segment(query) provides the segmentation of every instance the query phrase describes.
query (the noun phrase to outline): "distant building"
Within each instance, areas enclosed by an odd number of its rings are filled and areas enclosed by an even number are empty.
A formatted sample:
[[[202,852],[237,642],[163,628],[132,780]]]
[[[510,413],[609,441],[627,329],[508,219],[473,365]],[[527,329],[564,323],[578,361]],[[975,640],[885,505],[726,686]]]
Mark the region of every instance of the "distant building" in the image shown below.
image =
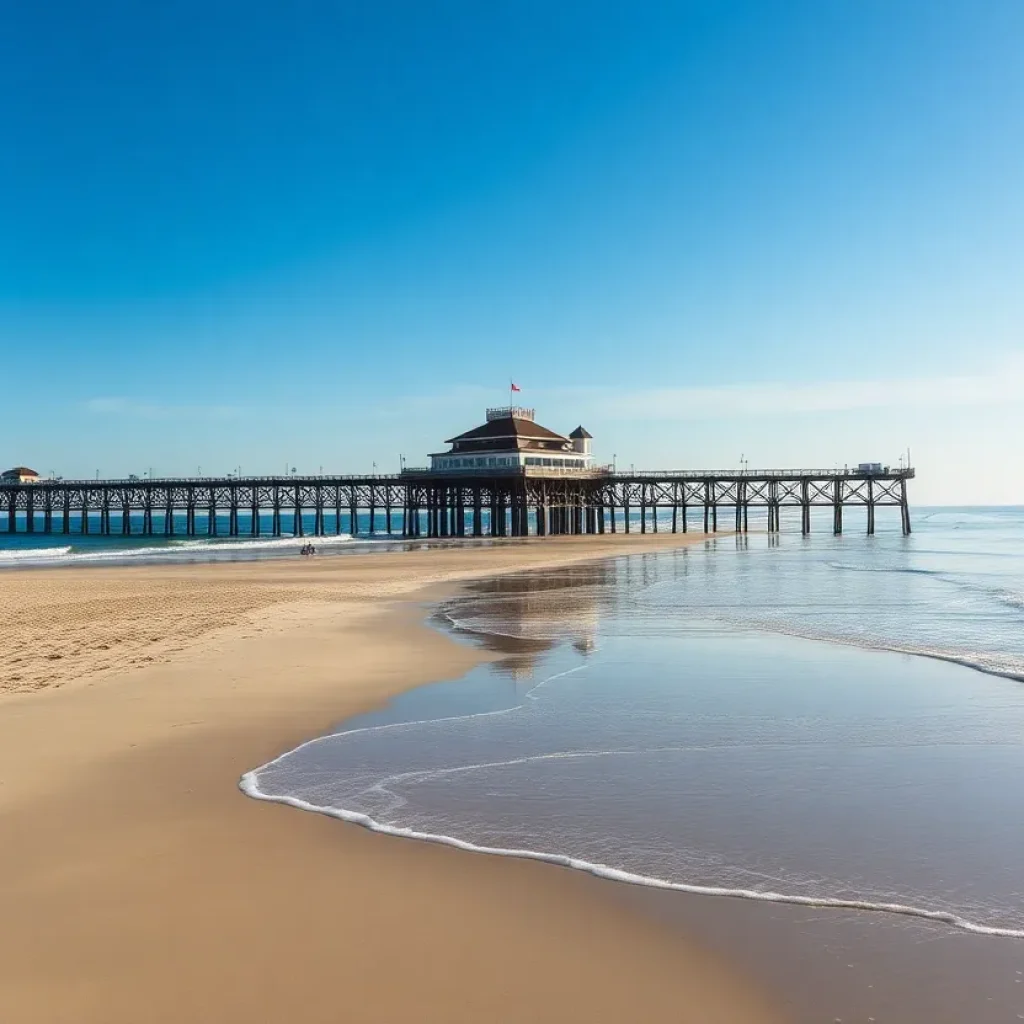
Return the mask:
[[[13,468],[0,474],[0,482],[11,484],[25,484],[38,482],[40,478],[40,474],[32,469],[22,466]]]
[[[591,436],[581,425],[567,437],[535,423],[534,410],[518,407],[487,409],[485,423],[444,442],[452,446],[448,452],[430,454],[432,472],[578,472],[594,470],[591,449]]]

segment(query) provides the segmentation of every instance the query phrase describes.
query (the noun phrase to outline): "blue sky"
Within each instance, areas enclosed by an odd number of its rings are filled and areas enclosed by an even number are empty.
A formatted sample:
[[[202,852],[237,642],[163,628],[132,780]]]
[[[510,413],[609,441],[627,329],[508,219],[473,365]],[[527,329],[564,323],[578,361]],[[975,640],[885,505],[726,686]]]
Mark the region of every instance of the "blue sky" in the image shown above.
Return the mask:
[[[864,460],[893,461],[909,445],[919,469],[917,501],[964,501],[962,469],[976,473],[968,498],[1024,503],[1024,4],[850,0],[660,3],[234,3],[164,5],[57,1],[8,13],[0,69],[0,375],[6,378],[0,460],[70,475],[231,471],[396,469],[400,453],[413,464],[503,400],[512,376],[544,424],[566,431],[583,421],[601,458],[653,468],[753,465],[829,466]]]

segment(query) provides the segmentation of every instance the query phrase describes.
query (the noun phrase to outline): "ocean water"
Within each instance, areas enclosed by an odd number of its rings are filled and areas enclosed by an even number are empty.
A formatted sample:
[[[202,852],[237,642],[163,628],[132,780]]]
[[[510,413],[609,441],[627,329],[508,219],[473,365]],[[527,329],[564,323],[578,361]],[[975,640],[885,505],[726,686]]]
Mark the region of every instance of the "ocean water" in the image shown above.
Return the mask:
[[[694,893],[893,923],[917,943],[955,936],[981,944],[957,947],[957,970],[997,959],[1024,968],[1024,575],[1024,509],[937,509],[920,511],[908,539],[889,521],[873,539],[857,534],[723,537],[698,546],[492,580],[443,607],[439,624],[505,655],[458,682],[429,686],[396,699],[387,710],[352,721],[248,774],[241,783],[249,794],[339,816],[378,830],[508,855],[539,858],[656,889]],[[1024,1010],[1021,969],[1007,969],[998,1015],[976,1019],[1015,1020]],[[882,989],[886,964],[873,977]]]
[[[343,554],[367,549],[366,545],[401,544],[399,516],[393,518],[394,534],[386,534],[384,514],[378,513],[372,534],[368,514],[360,514],[353,525],[346,513],[341,521],[346,532],[314,537],[315,519],[313,514],[303,515],[303,537],[292,533],[294,525],[291,514],[282,515],[283,536],[272,537],[272,516],[264,513],[260,520],[261,536],[255,538],[244,535],[250,528],[250,516],[240,514],[239,523],[243,536],[229,537],[229,516],[216,516],[216,536],[209,536],[208,517],[196,513],[196,536],[187,537],[185,514],[175,516],[175,535],[142,536],[143,520],[142,515],[132,515],[132,534],[115,532],[108,536],[100,535],[99,514],[93,515],[89,533],[83,535],[79,515],[72,518],[72,533],[26,534],[23,514],[19,519],[15,533],[0,529],[0,569],[50,567],[63,565],[160,564],[254,560],[294,557],[304,543],[314,543],[318,555]],[[111,529],[120,531],[120,515],[111,517]],[[333,514],[327,524],[333,527]]]
[[[401,514],[392,514],[392,533],[387,533],[385,513],[378,511],[371,525],[369,513],[359,513],[353,521],[346,511],[337,524],[332,513],[327,516],[327,528],[341,527],[341,532],[315,537],[315,514],[302,515],[302,534],[296,533],[292,513],[286,510],[281,517],[282,536],[272,536],[273,516],[267,512],[260,514],[260,537],[250,537],[251,516],[240,512],[238,521],[240,536],[229,537],[230,521],[228,515],[216,515],[212,535],[208,515],[196,510],[194,537],[186,536],[187,520],[184,512],[175,515],[173,535],[143,535],[144,517],[139,513],[132,514],[129,533],[121,533],[121,515],[111,515],[111,535],[102,536],[99,511],[91,512],[88,532],[83,533],[80,513],[72,516],[70,533],[27,533],[24,512],[19,514],[12,532],[5,517],[0,523],[0,569],[51,567],[63,565],[160,564],[261,560],[295,556],[303,543],[314,542],[319,555],[349,554],[367,550],[367,544],[399,550],[450,545],[453,539],[426,539],[427,525],[425,515],[421,517],[421,538],[411,542],[401,537]],[[764,510],[751,510],[750,528],[764,530],[766,521]],[[671,511],[661,510],[657,521],[660,531],[671,530]],[[688,520],[690,530],[703,530],[702,516],[691,509]],[[788,509],[790,516],[785,528],[799,532],[798,513]],[[830,510],[817,510],[816,529],[824,529]],[[630,515],[633,530],[640,530],[639,511]],[[460,540],[461,544],[487,544],[490,539]],[[483,510],[483,529],[490,531],[489,513]],[[162,512],[153,522],[162,530]],[[56,517],[53,525],[59,530],[63,521]],[[648,529],[653,529],[653,518],[648,515]]]
[[[251,526],[251,515],[240,513],[238,523],[241,536],[229,537],[230,521],[228,515],[215,516],[215,534],[211,535],[208,515],[197,510],[195,521],[195,536],[186,536],[187,519],[184,513],[175,515],[173,535],[143,535],[143,515],[132,514],[129,534],[121,533],[121,515],[111,516],[111,535],[102,536],[99,511],[90,514],[89,532],[83,533],[79,512],[72,517],[70,533],[27,533],[24,513],[19,513],[14,531],[9,531],[7,520],[0,521],[0,569],[27,569],[69,565],[160,564],[261,560],[294,557],[305,543],[314,543],[318,555],[340,555],[375,550],[399,550],[445,546],[452,544],[490,544],[490,539],[426,539],[427,527],[425,514],[421,516],[421,538],[414,541],[401,538],[402,515],[393,512],[391,533],[387,533],[385,513],[378,511],[372,524],[368,513],[358,513],[354,522],[346,511],[336,525],[332,512],[325,521],[329,531],[338,525],[343,531],[315,537],[316,520],[312,512],[302,516],[302,534],[296,533],[292,514],[286,510],[281,517],[282,536],[272,536],[273,519],[270,513],[260,514],[260,537],[247,536]],[[671,529],[671,513],[664,509],[659,519],[660,530]],[[692,512],[689,518],[690,529],[703,529],[702,520]],[[482,518],[484,531],[490,530],[489,513],[485,509]],[[163,530],[162,512],[153,522]],[[630,517],[639,530],[639,512]],[[63,521],[55,517],[54,525],[59,528]]]

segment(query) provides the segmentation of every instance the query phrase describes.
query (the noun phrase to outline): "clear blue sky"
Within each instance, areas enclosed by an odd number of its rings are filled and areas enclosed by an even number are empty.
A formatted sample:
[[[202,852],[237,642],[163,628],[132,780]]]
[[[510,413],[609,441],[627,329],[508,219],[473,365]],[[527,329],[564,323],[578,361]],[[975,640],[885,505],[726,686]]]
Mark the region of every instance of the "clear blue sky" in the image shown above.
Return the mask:
[[[949,466],[981,465],[980,499],[1024,503],[1024,3],[871,0],[519,3],[118,3],[57,1],[13,6],[4,17],[0,86],[0,338],[4,414],[0,460],[70,475],[202,472],[397,468],[399,452],[415,465],[444,438],[476,423],[514,377],[543,423],[567,431],[583,420],[601,457],[652,468],[734,465],[828,465],[895,458],[909,444],[920,470],[918,500],[956,500]]]

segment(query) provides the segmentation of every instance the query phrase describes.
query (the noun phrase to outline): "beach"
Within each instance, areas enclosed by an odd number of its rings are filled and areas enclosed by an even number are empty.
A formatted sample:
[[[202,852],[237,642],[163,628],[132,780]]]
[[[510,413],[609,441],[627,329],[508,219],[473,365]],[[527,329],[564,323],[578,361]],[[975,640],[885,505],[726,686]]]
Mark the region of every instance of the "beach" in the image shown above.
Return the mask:
[[[603,536],[477,547],[240,564],[9,572],[0,577],[5,652],[0,679],[0,919],[0,1019],[23,1022],[234,1021],[565,1021],[582,1020],[781,1021],[765,994],[699,941],[611,896],[609,883],[570,870],[382,836],[328,818],[246,799],[237,786],[244,772],[413,686],[460,676],[491,654],[424,625],[433,602],[470,579],[702,542],[703,536]]]

